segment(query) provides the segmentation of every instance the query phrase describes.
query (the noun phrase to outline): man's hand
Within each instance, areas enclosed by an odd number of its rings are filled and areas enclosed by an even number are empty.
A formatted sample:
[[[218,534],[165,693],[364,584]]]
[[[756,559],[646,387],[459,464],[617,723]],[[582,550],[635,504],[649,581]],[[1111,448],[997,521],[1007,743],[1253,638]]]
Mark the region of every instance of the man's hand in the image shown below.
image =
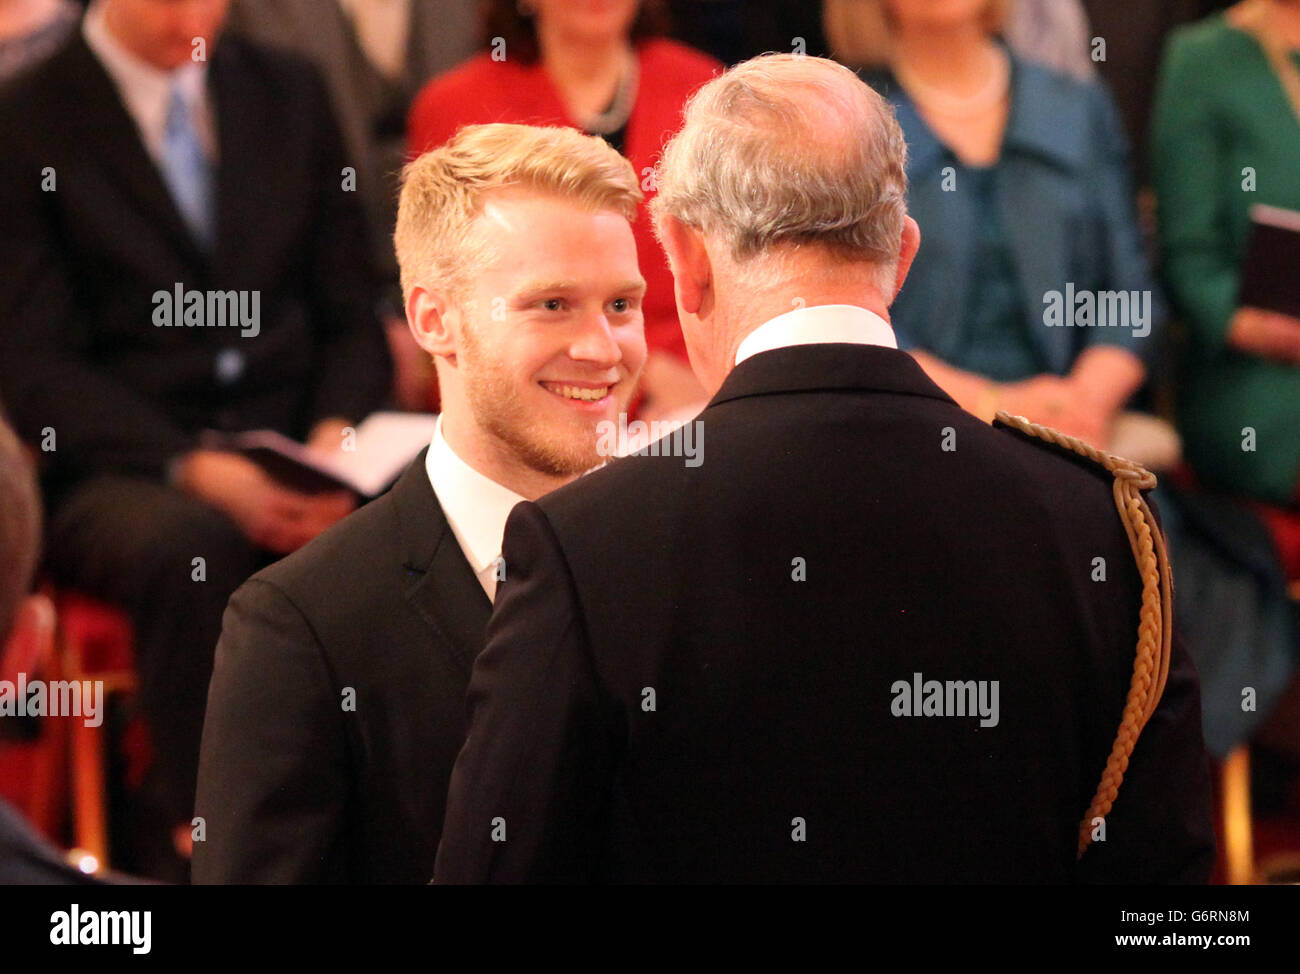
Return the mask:
[[[347,430],[355,428],[346,420],[341,418],[328,418],[320,421],[313,427],[306,441],[306,446],[311,450],[324,453],[332,453],[342,448],[344,435]]]
[[[1300,365],[1300,319],[1278,313],[1250,307],[1242,307],[1234,314],[1226,336],[1228,345],[1242,352],[1294,365]]]
[[[291,552],[349,513],[355,506],[355,496],[344,490],[308,496],[279,485],[252,461],[235,453],[200,449],[188,454],[178,463],[176,481],[180,488],[226,513],[255,545],[280,554]]]

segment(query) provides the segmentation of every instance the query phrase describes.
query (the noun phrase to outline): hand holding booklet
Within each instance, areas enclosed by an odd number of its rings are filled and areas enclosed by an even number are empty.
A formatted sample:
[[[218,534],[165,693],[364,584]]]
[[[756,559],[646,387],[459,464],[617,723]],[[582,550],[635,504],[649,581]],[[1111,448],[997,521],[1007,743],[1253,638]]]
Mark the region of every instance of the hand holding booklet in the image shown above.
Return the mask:
[[[257,430],[234,434],[207,432],[203,438],[206,447],[240,453],[257,463],[275,480],[287,487],[307,493],[315,493],[346,488],[367,499],[378,496],[392,484],[409,464],[432,439],[437,420],[437,414],[394,412],[375,412],[357,426],[354,435],[345,437],[338,448],[328,452],[310,448],[276,431]]]
[[[1300,212],[1259,204],[1250,207],[1251,228],[1246,257],[1243,265],[1238,304],[1300,318]]]

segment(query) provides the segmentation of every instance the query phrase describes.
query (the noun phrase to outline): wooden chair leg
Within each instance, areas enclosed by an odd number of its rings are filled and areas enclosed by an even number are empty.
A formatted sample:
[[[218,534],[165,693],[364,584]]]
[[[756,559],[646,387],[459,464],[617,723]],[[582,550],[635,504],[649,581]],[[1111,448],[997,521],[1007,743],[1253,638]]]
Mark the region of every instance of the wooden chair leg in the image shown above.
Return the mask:
[[[31,778],[32,797],[27,817],[50,841],[61,844],[65,838],[64,829],[67,824],[67,759],[69,751],[67,722],[61,718],[47,718],[41,721],[41,732]],[[61,659],[55,649],[56,615],[53,599],[43,590],[37,597],[39,603],[35,610],[35,629],[38,646],[31,669],[44,674],[48,681],[62,680]]]
[[[1227,881],[1230,885],[1247,885],[1254,882],[1256,874],[1253,847],[1249,748],[1243,744],[1231,752],[1224,760],[1221,771],[1220,782]]]
[[[43,723],[42,739],[39,745],[40,753],[33,770],[32,787],[33,797],[29,819],[51,841],[61,844],[65,839],[64,829],[68,822],[67,810],[68,792],[68,756],[70,752],[68,737],[68,721],[62,718],[44,718]],[[59,679],[56,675],[49,679]]]
[[[56,599],[60,620],[59,647],[65,679],[100,684],[106,711],[114,694],[134,692],[135,680],[132,664],[130,623],[119,610],[72,592],[62,592]],[[71,719],[67,730],[74,848],[97,859],[99,868],[111,868],[108,804],[109,788],[108,768],[112,745],[107,711],[100,726],[89,728],[81,718]]]
[[[88,727],[83,720],[73,719],[70,735],[72,754],[74,844],[77,848],[93,855],[101,867],[107,867],[109,860],[107,816],[107,797],[104,768],[106,755],[104,727]]]

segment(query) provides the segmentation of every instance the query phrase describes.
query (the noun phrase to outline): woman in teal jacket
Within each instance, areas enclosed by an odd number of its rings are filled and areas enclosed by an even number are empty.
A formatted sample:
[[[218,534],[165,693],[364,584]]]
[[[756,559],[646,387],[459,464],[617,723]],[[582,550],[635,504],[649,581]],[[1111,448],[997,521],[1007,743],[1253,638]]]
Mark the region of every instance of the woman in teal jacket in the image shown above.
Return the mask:
[[[883,36],[867,80],[892,102],[908,143],[909,211],[921,227],[921,247],[906,283],[890,311],[899,341],[962,406],[988,420],[998,408],[1017,413],[1106,447],[1111,443],[1112,423],[1140,385],[1158,354],[1164,309],[1144,255],[1131,190],[1126,142],[1111,100],[1099,83],[1081,81],[1018,58],[996,38],[1006,7],[998,2],[933,5],[919,0],[891,0],[886,4],[853,4],[855,17],[876,8],[881,26],[859,36]]]

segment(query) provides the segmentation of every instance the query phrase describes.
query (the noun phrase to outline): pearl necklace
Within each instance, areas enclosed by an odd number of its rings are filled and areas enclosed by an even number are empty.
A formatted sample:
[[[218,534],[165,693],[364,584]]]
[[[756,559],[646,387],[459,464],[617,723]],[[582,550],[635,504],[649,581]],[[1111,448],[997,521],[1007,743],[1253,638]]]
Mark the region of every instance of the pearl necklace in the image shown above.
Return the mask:
[[[635,54],[630,57],[620,79],[613,101],[606,110],[587,119],[583,124],[584,131],[597,135],[609,135],[624,127],[635,104],[639,81],[639,64]]]
[[[994,55],[996,59],[992,77],[980,90],[969,96],[955,96],[939,88],[919,80],[915,74],[900,61],[894,65],[894,73],[900,83],[917,103],[924,103],[928,110],[941,115],[961,117],[970,116],[989,110],[1002,101],[1009,90],[1011,69],[1009,58],[1000,51]]]

